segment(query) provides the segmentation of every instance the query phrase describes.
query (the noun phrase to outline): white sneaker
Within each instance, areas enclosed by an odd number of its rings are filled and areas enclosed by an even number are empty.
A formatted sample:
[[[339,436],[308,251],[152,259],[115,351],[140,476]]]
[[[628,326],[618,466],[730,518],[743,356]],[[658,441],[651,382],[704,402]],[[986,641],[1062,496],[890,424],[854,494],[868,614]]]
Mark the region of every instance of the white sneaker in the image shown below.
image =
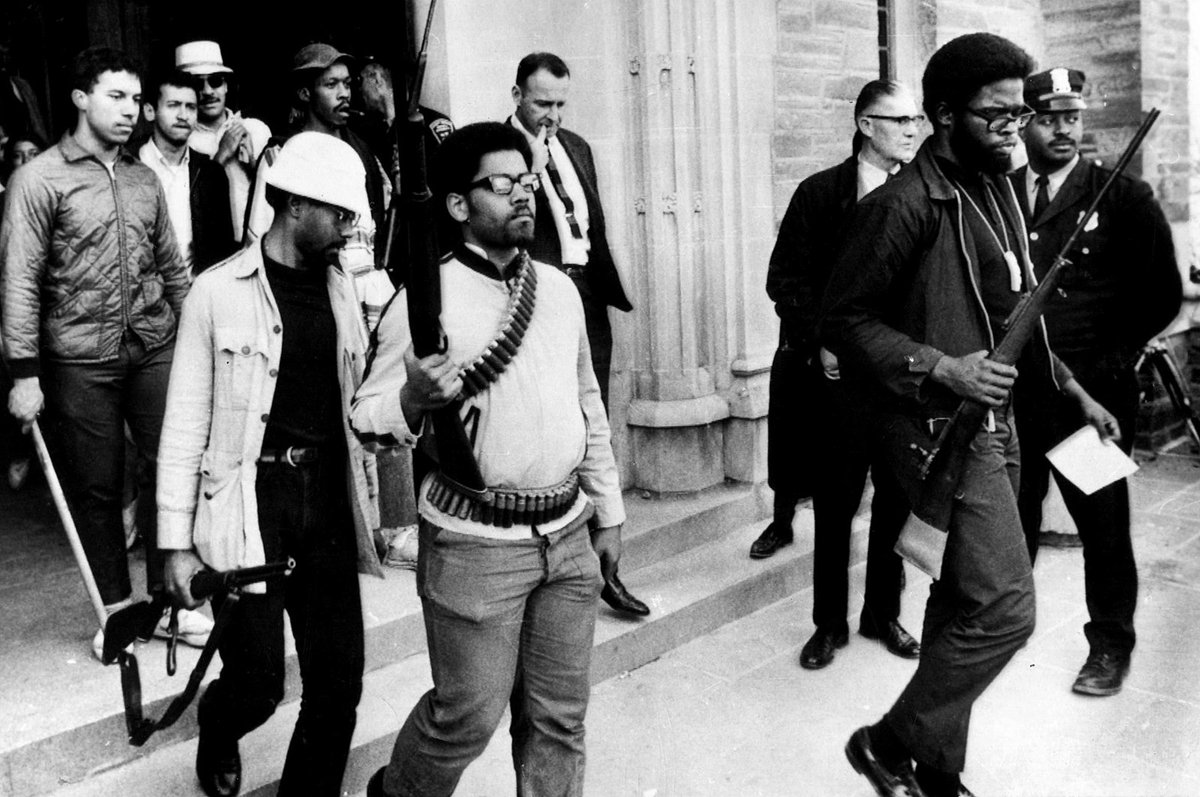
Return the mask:
[[[99,661],[103,662],[104,630],[102,627],[95,635],[92,641],[92,651],[95,658]],[[116,603],[105,605],[105,611],[109,617],[118,611],[132,605],[134,600],[131,597]]]
[[[178,640],[190,646],[200,648],[204,647],[214,626],[214,622],[201,612],[192,610],[179,609],[177,617],[179,631]],[[168,609],[155,629],[154,636],[160,638],[169,638],[170,609]]]
[[[388,549],[383,562],[385,566],[398,569],[415,570],[417,566],[418,550],[418,526],[412,525],[398,529],[389,541]]]

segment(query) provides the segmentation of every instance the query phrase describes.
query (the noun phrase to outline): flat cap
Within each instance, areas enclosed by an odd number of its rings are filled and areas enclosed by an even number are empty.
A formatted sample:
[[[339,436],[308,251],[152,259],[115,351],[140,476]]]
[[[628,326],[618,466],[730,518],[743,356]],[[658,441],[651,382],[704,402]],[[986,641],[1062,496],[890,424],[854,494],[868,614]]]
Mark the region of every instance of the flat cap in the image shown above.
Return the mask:
[[[311,69],[325,69],[340,61],[352,61],[356,60],[353,56],[338,50],[329,44],[321,43],[311,43],[301,48],[293,57],[293,72]]]

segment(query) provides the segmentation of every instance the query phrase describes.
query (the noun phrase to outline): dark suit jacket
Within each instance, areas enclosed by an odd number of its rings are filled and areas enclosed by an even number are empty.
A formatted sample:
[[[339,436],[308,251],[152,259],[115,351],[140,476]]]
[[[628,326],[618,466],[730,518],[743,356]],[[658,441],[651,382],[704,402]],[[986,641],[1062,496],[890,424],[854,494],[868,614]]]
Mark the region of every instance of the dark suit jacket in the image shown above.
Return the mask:
[[[1123,175],[1108,192],[1089,228],[1080,236],[1068,258],[1072,262],[1046,312],[1045,319],[1052,349],[1070,366],[1080,358],[1112,354],[1132,359],[1138,349],[1173,320],[1181,304],[1181,282],[1168,222],[1145,181]],[[1081,158],[1040,218],[1032,219],[1025,188],[1026,166],[1010,175],[1030,229],[1030,255],[1039,278],[1045,274],[1111,171]]]
[[[631,310],[632,306],[621,284],[606,237],[605,219],[598,192],[596,169],[590,147],[583,138],[565,129],[559,129],[558,138],[567,154],[584,190],[589,216],[589,238],[590,246],[589,261],[586,271],[589,284],[595,296],[605,304],[626,312]],[[545,192],[554,188],[545,180],[536,194],[536,211],[535,240],[528,250],[532,258],[556,266],[562,266],[561,246]]]
[[[190,198],[193,239],[193,271],[198,273],[238,250],[238,245],[234,238],[229,199],[229,185],[224,170],[209,157],[193,149],[189,153]]]
[[[852,156],[841,163],[808,177],[797,187],[781,222],[776,243],[769,261],[766,289],[781,319],[780,345],[803,350],[806,358],[814,355],[819,347],[816,338],[817,315],[839,246],[842,228],[855,205],[857,192],[857,158]]]

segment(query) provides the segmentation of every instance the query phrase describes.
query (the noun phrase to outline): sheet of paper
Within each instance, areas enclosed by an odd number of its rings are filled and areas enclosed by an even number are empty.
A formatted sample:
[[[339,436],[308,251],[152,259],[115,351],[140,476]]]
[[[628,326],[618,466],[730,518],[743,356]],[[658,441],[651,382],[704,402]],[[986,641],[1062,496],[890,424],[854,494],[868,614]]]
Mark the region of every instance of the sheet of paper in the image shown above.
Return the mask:
[[[1088,496],[1106,486],[1135,472],[1139,466],[1112,441],[1102,442],[1095,428],[1089,425],[1078,430],[1046,454],[1052,465],[1066,478]]]

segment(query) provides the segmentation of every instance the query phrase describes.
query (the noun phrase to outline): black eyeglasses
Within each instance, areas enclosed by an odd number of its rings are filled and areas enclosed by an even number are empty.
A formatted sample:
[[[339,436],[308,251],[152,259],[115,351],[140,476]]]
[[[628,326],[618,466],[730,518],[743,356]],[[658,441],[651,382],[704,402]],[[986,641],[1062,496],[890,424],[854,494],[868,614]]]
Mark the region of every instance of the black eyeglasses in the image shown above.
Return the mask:
[[[524,173],[519,175],[495,174],[486,176],[467,185],[467,190],[478,188],[487,188],[497,195],[506,196],[512,193],[514,186],[518,184],[528,191],[533,193],[540,188],[540,176],[534,173]]]
[[[919,125],[925,121],[925,115],[903,116],[865,114],[866,118],[885,120],[895,123],[902,127],[915,126]]]
[[[995,133],[1001,132],[1004,128],[1011,124],[1015,124],[1018,130],[1023,130],[1034,116],[1034,110],[1025,105],[1018,108],[987,108],[979,110],[967,106],[963,109],[986,122],[988,132]]]
[[[218,89],[224,86],[227,81],[226,75],[218,73],[212,74],[200,76],[199,79],[202,85],[206,84],[209,88]]]

